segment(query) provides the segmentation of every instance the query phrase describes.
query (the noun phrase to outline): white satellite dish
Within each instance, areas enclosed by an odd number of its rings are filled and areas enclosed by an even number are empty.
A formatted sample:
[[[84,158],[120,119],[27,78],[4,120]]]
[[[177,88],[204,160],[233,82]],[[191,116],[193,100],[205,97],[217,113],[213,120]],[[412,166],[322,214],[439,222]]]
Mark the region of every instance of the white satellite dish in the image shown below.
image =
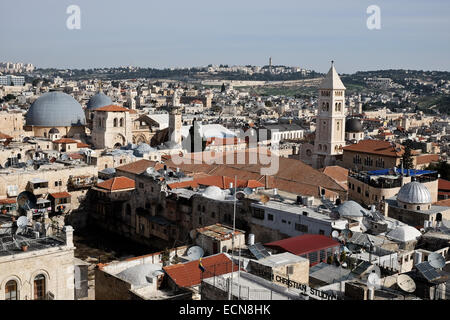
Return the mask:
[[[27,227],[28,225],[28,220],[26,216],[20,216],[17,220],[17,227],[23,229]]]
[[[192,261],[200,259],[204,255],[204,251],[201,247],[197,246],[192,246],[194,247],[189,248],[187,252],[187,254],[188,258]]]
[[[367,287],[376,289],[380,288],[381,284],[380,276],[373,270],[372,274],[371,272],[367,279]]]
[[[432,252],[428,257],[428,261],[431,266],[436,269],[440,269],[444,267],[446,263],[446,262],[443,256],[435,252]]]
[[[157,172],[156,171],[153,167],[149,167],[146,169],[146,173],[149,175],[153,175]]]
[[[335,230],[334,230],[331,235],[332,235],[333,238],[338,238],[339,236],[339,232]]]
[[[397,284],[400,289],[406,292],[411,293],[415,291],[416,289],[416,285],[413,279],[409,276],[405,274],[400,274],[397,278]]]

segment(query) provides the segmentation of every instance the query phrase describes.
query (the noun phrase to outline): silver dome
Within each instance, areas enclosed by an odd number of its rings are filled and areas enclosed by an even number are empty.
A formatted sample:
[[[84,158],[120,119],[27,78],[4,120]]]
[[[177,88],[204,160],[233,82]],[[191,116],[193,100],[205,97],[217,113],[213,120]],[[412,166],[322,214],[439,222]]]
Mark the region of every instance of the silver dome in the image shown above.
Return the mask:
[[[87,104],[87,109],[90,110],[94,110],[105,106],[112,105],[113,103],[110,97],[101,92],[98,93],[91,97]]]
[[[399,191],[397,197],[397,201],[400,201],[404,203],[411,204],[427,204],[432,202],[431,194],[430,193],[426,186],[416,181],[413,181],[402,186]]]
[[[72,96],[61,92],[49,92],[44,94],[35,101],[33,102],[28,111],[26,117],[26,125],[46,127],[65,127],[81,125],[86,125],[85,116],[81,106]]]
[[[367,215],[367,210],[362,207],[361,205],[354,201],[350,200],[346,201],[333,210],[337,211],[341,217],[363,217],[366,213]]]

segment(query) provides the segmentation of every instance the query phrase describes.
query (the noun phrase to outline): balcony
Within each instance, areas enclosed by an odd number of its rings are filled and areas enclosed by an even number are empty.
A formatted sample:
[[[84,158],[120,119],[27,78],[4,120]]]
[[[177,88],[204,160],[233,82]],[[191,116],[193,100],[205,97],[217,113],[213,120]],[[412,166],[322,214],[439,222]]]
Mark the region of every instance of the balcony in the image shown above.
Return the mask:
[[[42,195],[48,193],[48,181],[43,179],[35,178],[33,178],[33,179],[29,181],[27,185],[26,190],[34,194],[35,195]]]
[[[98,178],[94,176],[70,176],[68,182],[68,187],[70,191],[75,190],[86,189],[96,185]]]

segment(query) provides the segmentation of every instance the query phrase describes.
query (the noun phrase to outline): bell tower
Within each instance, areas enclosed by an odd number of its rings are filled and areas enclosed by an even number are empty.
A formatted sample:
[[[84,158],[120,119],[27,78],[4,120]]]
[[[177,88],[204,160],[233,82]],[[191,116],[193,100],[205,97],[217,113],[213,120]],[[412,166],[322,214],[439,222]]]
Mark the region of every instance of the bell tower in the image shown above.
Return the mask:
[[[320,168],[335,164],[336,156],[342,154],[342,149],[345,145],[345,87],[340,78],[334,66],[333,60],[329,71],[319,87],[318,98],[318,112],[316,126],[313,160],[312,164],[314,168]]]

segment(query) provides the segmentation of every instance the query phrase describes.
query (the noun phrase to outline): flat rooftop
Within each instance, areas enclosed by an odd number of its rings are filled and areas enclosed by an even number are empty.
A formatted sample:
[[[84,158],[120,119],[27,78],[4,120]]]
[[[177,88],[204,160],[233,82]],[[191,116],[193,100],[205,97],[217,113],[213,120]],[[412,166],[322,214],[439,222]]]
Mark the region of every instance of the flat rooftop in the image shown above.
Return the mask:
[[[0,233],[0,257],[14,255],[24,253],[21,248],[22,243],[26,244],[28,248],[26,252],[43,250],[45,249],[52,248],[65,245],[65,240],[56,236],[52,236],[46,237],[35,238],[31,235],[26,234],[22,235],[23,234],[13,236],[8,232],[6,233]],[[0,232],[5,232],[4,228],[0,229]]]

